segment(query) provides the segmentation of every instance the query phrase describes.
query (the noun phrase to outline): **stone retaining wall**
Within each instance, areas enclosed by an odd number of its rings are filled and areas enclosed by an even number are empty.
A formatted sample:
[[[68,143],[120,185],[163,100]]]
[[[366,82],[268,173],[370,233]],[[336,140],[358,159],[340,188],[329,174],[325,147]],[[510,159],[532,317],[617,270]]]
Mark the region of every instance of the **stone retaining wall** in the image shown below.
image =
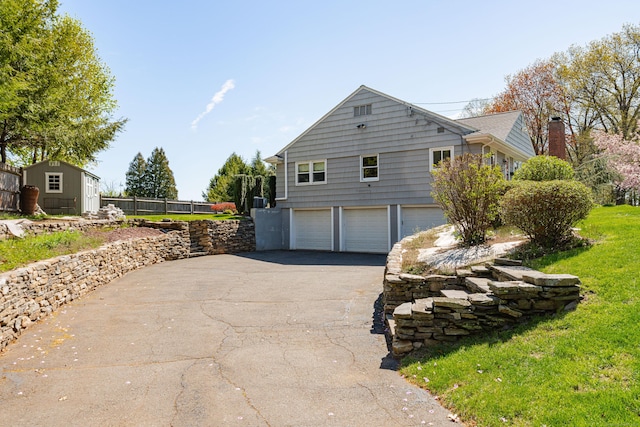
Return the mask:
[[[164,235],[116,242],[94,250],[84,251],[76,254],[63,256],[32,264],[0,275],[0,349],[2,349],[32,323],[46,316],[58,307],[79,297],[96,288],[139,268],[160,262],[188,257],[188,246],[179,233],[168,233]]]
[[[152,222],[134,221],[133,225],[162,229],[166,234],[111,243],[96,249],[46,260],[4,273],[0,273],[0,351],[19,335],[32,323],[46,316],[58,307],[71,301],[138,268],[164,261],[181,259],[203,254],[235,253],[255,250],[255,235],[252,221],[237,221]],[[47,225],[32,233],[67,230],[78,225],[74,220],[68,224],[60,223],[59,228],[53,229]],[[192,253],[192,242],[195,238],[206,249],[206,253]],[[86,221],[82,226],[91,227],[114,224],[102,221]]]
[[[191,242],[192,252],[210,255],[228,253],[234,253],[255,251],[256,247],[255,228],[254,222],[250,220],[233,220],[223,221],[199,220],[189,222],[189,232],[191,236]]]
[[[526,320],[536,315],[550,314],[575,308],[580,299],[580,281],[578,277],[565,274],[546,274],[522,266],[501,264],[512,264],[511,260],[495,260],[495,263],[458,270],[456,276],[434,275],[423,276],[401,273],[401,244],[397,244],[388,257],[384,281],[383,302],[387,325],[392,338],[392,352],[394,356],[401,357],[418,348],[454,341],[468,335],[484,333]]]

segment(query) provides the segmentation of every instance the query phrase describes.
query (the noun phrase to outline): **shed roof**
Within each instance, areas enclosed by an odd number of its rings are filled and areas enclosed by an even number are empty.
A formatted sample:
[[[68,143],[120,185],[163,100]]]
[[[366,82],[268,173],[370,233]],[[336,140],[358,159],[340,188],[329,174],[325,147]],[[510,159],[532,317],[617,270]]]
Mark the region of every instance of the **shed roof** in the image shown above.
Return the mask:
[[[96,175],[80,167],[64,161],[58,161],[61,165],[65,165],[72,168],[85,173],[98,180],[100,180],[100,178]],[[35,167],[48,162],[52,161],[56,161],[58,160],[47,159],[46,160],[39,162],[33,164],[28,166],[23,167],[24,170],[28,170]]]

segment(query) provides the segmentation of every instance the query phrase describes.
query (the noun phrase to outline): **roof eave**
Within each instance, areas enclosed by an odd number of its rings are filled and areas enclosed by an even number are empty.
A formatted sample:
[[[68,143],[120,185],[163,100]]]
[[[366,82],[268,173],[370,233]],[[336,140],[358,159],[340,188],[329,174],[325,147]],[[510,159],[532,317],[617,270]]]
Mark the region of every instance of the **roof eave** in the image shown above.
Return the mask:
[[[485,133],[476,133],[463,136],[466,142],[472,144],[481,144],[497,148],[502,152],[513,157],[523,160],[526,160],[531,157],[526,153],[514,147],[491,134]]]

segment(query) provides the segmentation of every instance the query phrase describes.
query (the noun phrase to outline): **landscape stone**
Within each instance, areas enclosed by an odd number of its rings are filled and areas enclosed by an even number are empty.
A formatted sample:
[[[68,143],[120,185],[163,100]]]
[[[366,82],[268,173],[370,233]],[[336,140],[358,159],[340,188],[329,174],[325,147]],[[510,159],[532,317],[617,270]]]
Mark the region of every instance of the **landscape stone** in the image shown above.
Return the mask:
[[[400,271],[402,264],[402,245],[396,244],[389,255],[383,288],[383,305],[385,312],[395,320],[402,328],[400,333],[391,334],[393,342],[404,342],[393,346],[393,355],[400,358],[421,345],[430,347],[440,345],[444,342],[454,342],[467,335],[483,334],[540,314],[552,314],[564,309],[568,310],[575,309],[580,299],[578,278],[570,275],[547,275],[509,261],[501,261],[481,267],[477,266],[457,269],[457,276],[443,275],[426,275],[423,282],[413,275],[406,275]],[[409,342],[421,344],[409,346]]]

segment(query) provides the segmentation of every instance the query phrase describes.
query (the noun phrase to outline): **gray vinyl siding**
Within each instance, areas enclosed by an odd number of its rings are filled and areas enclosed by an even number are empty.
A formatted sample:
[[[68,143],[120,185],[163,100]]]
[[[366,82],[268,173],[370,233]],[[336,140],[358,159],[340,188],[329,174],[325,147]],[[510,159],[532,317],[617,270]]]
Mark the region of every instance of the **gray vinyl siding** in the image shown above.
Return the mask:
[[[429,170],[429,149],[379,153],[379,181],[360,182],[360,155],[327,159],[327,184],[295,186],[295,162],[289,162],[289,189],[288,200],[278,202],[278,206],[285,207],[294,206],[299,208],[331,206],[373,206],[380,205],[380,201],[385,201],[385,204],[429,204],[433,203],[430,191],[432,179]],[[454,146],[455,155],[459,154],[460,146]]]
[[[514,127],[509,133],[505,141],[506,142],[524,152],[524,153],[528,153],[530,157],[535,156],[535,152],[533,148],[531,140],[526,132],[518,132],[517,129],[526,129],[526,125],[524,119],[522,115],[520,115]],[[527,159],[517,159],[523,161]]]
[[[434,122],[433,118],[414,112],[411,116],[408,106],[367,91],[361,91],[316,125],[287,149],[288,169],[288,200],[278,201],[279,207],[366,206],[379,206],[382,200],[385,205],[396,204],[428,204],[433,203],[430,193],[429,148],[454,146],[455,156],[469,150],[460,133],[450,127],[440,134],[437,130],[442,124]],[[296,186],[295,162],[314,161],[327,159],[326,184]],[[360,182],[360,156],[378,154],[379,181]],[[284,163],[277,166],[277,197],[284,197]],[[353,110],[354,106],[372,103],[372,114],[354,117]],[[358,124],[366,124],[366,129],[357,129]]]

